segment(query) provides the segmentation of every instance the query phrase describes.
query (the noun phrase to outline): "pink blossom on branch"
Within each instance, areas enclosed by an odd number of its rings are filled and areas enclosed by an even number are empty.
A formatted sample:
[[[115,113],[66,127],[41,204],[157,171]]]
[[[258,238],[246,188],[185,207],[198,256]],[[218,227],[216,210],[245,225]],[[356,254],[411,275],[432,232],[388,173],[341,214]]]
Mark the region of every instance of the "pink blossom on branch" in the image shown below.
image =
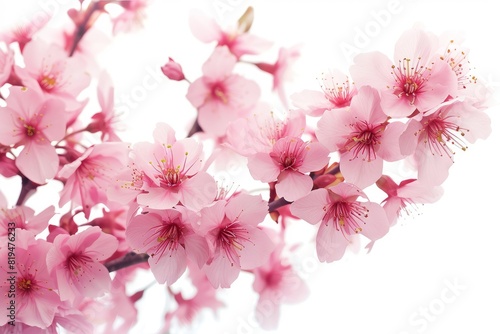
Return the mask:
[[[148,262],[157,281],[161,284],[165,283],[171,285],[176,282],[185,271],[187,267],[188,259],[197,264],[200,269],[208,259],[209,253],[207,242],[203,237],[195,233],[193,226],[196,226],[199,218],[195,213],[188,210],[183,207],[176,207],[175,209],[159,210],[152,210],[138,215],[132,218],[126,230],[127,239],[132,248],[141,253],[146,253],[150,255]]]
[[[15,161],[17,168],[28,178],[35,183],[42,184],[55,176],[59,168],[59,160],[55,149],[50,142],[63,139],[66,128],[66,123],[63,103],[53,98],[47,99],[35,90],[15,86],[10,88],[10,94],[6,100],[7,106],[0,109],[0,143],[5,145],[24,146]]]
[[[276,181],[276,192],[279,197],[283,197],[289,201],[293,201],[308,194],[313,186],[313,180],[306,173],[320,170],[328,164],[329,160],[328,156],[329,152],[323,145],[317,142],[307,143],[296,137],[286,137],[278,140],[274,145],[271,153],[257,153],[249,158],[248,165],[251,175],[256,179],[267,183]]]
[[[92,133],[97,132],[101,132],[101,141],[121,141],[115,131],[116,130],[117,116],[115,113],[115,108],[114,89],[110,75],[107,72],[103,71],[99,78],[97,95],[99,104],[102,110],[92,116],[92,120],[86,129]]]
[[[111,280],[108,271],[101,262],[113,255],[117,248],[118,242],[114,236],[102,232],[100,228],[96,227],[92,227],[84,231],[71,236],[62,234],[57,236],[54,241],[51,249],[47,255],[47,267],[53,279],[57,281],[61,300],[66,300],[73,302],[84,297],[93,298],[98,297],[109,291]]]
[[[258,54],[270,48],[272,44],[271,42],[264,39],[248,33],[249,25],[240,21],[238,27],[229,28],[228,31],[223,31],[216,22],[199,11],[193,11],[189,19],[190,28],[194,36],[203,42],[208,43],[216,41],[218,46],[226,46],[231,53],[238,59],[245,54],[252,55]]]
[[[141,189],[145,191],[137,195],[137,204],[154,209],[166,209],[171,208],[180,202],[189,209],[197,210],[211,203],[216,195],[216,189],[215,180],[207,173],[200,170],[203,145],[192,138],[188,138],[176,141],[174,130],[166,124],[159,123],[154,132],[155,143],[140,142],[134,145],[132,150],[133,160],[138,171],[143,175]]]
[[[253,288],[259,295],[259,299],[256,308],[256,320],[263,329],[268,330],[277,329],[279,322],[280,310],[281,304],[289,304],[303,302],[309,294],[309,290],[305,283],[295,271],[291,264],[286,262],[283,256],[285,244],[283,239],[273,252],[265,264],[253,270],[255,277]]]
[[[348,245],[354,241],[358,234],[362,234],[373,242],[384,236],[389,231],[389,223],[386,213],[379,204],[367,200],[367,196],[357,187],[348,183],[341,183],[333,187],[314,190],[309,194],[291,204],[291,213],[311,224],[316,224],[321,222],[316,239],[316,248],[318,257],[321,262],[332,262],[342,258]],[[358,201],[359,196],[366,201]]]
[[[87,219],[93,206],[99,203],[106,203],[107,199],[106,191],[109,186],[114,180],[115,175],[123,168],[127,161],[129,149],[127,143],[117,142],[109,142],[95,145],[86,150],[83,155],[74,161],[64,166],[57,176],[65,181],[64,187],[61,193],[59,205],[62,206],[71,201],[73,207],[81,205]]]
[[[389,123],[388,118],[380,106],[381,101],[378,92],[369,86],[360,87],[359,93],[353,98],[349,109],[335,110],[326,111],[318,122],[316,133],[319,141],[331,151],[340,153],[340,170],[347,181],[363,188],[373,184],[382,175],[383,161],[394,161],[404,158],[399,152],[398,142],[400,131],[396,131],[403,127],[403,123],[395,122]]]
[[[412,115],[416,111],[423,113],[437,106],[449,97],[456,98],[457,90],[457,77],[446,61],[441,58],[437,51],[438,44],[437,37],[420,29],[414,28],[405,32],[396,43],[394,55],[394,63],[390,61],[388,57],[379,52],[371,52],[358,55],[354,59],[354,63],[350,71],[357,86],[369,85],[379,90],[381,95],[381,107],[387,115],[393,117],[404,117]]]
[[[223,136],[229,123],[240,117],[244,117],[256,103],[260,94],[259,86],[255,82],[233,73],[233,69],[237,61],[236,57],[230,53],[227,47],[217,47],[211,56],[204,64],[202,68],[203,76],[194,81],[189,87],[186,97],[194,107],[198,109],[198,123],[204,131],[210,134],[218,136]]]
[[[258,110],[244,118],[239,119],[231,123],[228,128],[226,134],[227,145],[239,154],[248,157],[261,152],[270,153],[273,149],[274,144],[280,139],[286,137],[301,137],[304,132],[306,125],[306,119],[304,114],[300,112],[292,111],[285,113],[280,113],[273,111],[269,111],[267,106],[263,106]]]
[[[323,74],[321,87],[322,92],[311,90],[305,90],[291,95],[292,104],[300,110],[311,116],[321,116],[326,110],[337,109],[341,109],[349,106],[353,97],[357,94],[357,90],[350,78],[339,70],[332,70],[327,74]]]
[[[455,150],[466,151],[469,143],[473,143],[478,139],[486,139],[491,132],[491,121],[487,114],[471,105],[470,101],[451,100],[433,111],[419,121],[410,119],[399,140],[402,154],[411,156],[416,163],[419,180],[430,185],[441,185],[448,176],[449,169],[454,161]]]
[[[378,187],[386,193],[388,197],[382,201],[384,210],[385,210],[391,225],[394,225],[397,221],[397,219],[403,215],[403,213],[409,214],[419,203],[433,203],[440,199],[443,193],[443,189],[438,186],[430,186],[415,179],[408,179],[396,184],[389,176],[383,175],[376,183]]]
[[[263,230],[258,227],[268,213],[267,203],[259,197],[240,193],[232,196],[227,200],[218,200],[212,206],[201,209],[201,220],[199,228],[199,232],[206,235],[212,255],[203,269],[214,288],[220,287],[227,288],[235,281],[242,269],[250,270],[264,264],[274,247],[273,243]]]
[[[86,65],[83,59],[77,56],[69,57],[64,49],[56,44],[48,44],[39,40],[33,40],[27,44],[23,52],[23,56],[25,67],[15,66],[15,72],[22,82],[24,86],[38,91],[48,96],[54,97],[64,102],[68,111],[72,111],[76,110],[80,107],[81,103],[76,99],[85,87],[89,85],[91,79],[90,75],[86,71]]]
[[[11,284],[16,287],[15,292],[15,321],[31,326],[38,327],[44,329],[52,324],[57,308],[61,304],[61,300],[56,291],[60,288],[55,280],[52,279],[46,265],[47,254],[55,248],[51,244],[41,239],[35,240],[31,232],[19,229],[15,229],[15,269],[12,269],[5,260],[0,265],[0,304],[4,307],[11,304],[9,296],[9,290],[11,290]],[[7,254],[10,252],[5,242],[0,249],[0,255],[5,259],[13,257]],[[0,326],[4,326],[10,320],[14,320],[4,315],[0,319]],[[17,273],[12,276],[12,272]]]

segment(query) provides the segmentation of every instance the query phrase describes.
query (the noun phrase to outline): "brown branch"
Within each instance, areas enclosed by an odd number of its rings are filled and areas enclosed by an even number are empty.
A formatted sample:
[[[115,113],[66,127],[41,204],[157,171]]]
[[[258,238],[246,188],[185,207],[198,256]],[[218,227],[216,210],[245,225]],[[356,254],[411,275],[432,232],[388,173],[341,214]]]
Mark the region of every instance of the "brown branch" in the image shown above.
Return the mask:
[[[149,256],[148,254],[139,254],[134,252],[130,252],[123,256],[123,257],[116,259],[104,264],[105,266],[108,270],[110,272],[116,271],[133,265],[145,262],[148,260]]]

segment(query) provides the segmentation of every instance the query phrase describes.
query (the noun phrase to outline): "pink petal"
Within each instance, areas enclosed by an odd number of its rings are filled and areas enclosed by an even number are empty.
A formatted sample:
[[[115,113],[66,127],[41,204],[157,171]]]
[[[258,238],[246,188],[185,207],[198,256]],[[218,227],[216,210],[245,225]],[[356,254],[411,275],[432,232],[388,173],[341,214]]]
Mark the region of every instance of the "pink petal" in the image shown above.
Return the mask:
[[[404,58],[412,60],[421,59],[421,63],[425,65],[431,56],[435,54],[438,44],[438,38],[418,28],[414,28],[408,30],[403,33],[396,43],[395,48],[394,58],[396,62],[404,59]]]
[[[185,237],[186,253],[190,260],[197,264],[200,269],[207,261],[210,255],[209,250],[206,239],[202,237],[195,234],[193,234]]]
[[[405,156],[413,154],[417,148],[419,133],[422,128],[422,124],[419,122],[414,120],[410,120],[407,124],[405,129],[401,135],[399,140],[399,144],[401,149],[401,153]]]
[[[203,14],[201,11],[193,11],[190,15],[189,20],[189,24],[191,31],[195,37],[201,41],[206,43],[218,40],[222,36],[222,32],[216,21]]]
[[[367,202],[362,204],[364,206],[368,209],[368,217],[363,218],[365,224],[361,225],[362,230],[363,231],[359,232],[368,238],[373,241],[379,239],[385,235],[386,235],[389,230],[390,224],[387,216],[383,208],[379,204],[370,202]]]
[[[230,199],[226,206],[226,217],[231,221],[239,220],[238,221],[245,225],[255,226],[263,221],[268,212],[268,206],[266,202],[260,196],[256,196],[240,193],[230,198]]]
[[[215,202],[212,206],[201,209],[201,224],[199,229],[201,234],[205,235],[209,231],[216,228],[223,220],[225,216],[225,210],[226,202],[222,200]]]
[[[224,256],[220,255],[213,260],[209,265],[205,265],[203,269],[208,279],[214,288],[218,288],[219,286],[223,288],[229,288],[239,275],[240,270],[239,263],[232,265],[231,261]],[[238,261],[238,258],[235,259]]]
[[[391,74],[392,70],[392,63],[387,56],[379,52],[368,52],[366,53],[362,53],[354,57],[354,65],[350,67],[350,72],[354,81],[359,88],[364,85],[368,85],[380,90],[385,90],[389,84],[391,88],[394,84],[394,79]]]
[[[412,114],[417,108],[413,101],[412,103],[413,97],[404,96],[399,97],[391,91],[381,91],[381,104],[382,108],[387,115],[394,118],[401,118],[406,117]]]
[[[148,262],[150,266],[152,272],[156,280],[161,284],[165,283],[168,285],[175,283],[181,276],[184,273],[187,266],[186,253],[183,247],[179,246],[173,250],[167,250],[162,254],[157,254],[154,256],[149,257]]]
[[[154,213],[149,213],[136,216],[132,218],[126,230],[126,238],[129,245],[135,250],[141,253],[149,253],[150,249],[157,246],[157,242],[155,238],[152,238],[152,235],[156,232],[155,226],[159,226],[163,224],[163,222],[160,216]]]
[[[422,113],[433,108],[445,101],[448,96],[454,97],[457,93],[457,78],[455,73],[446,61],[437,58],[434,61],[431,74],[423,87],[419,91],[415,100],[415,104]]]
[[[375,183],[382,175],[383,165],[383,160],[379,157],[371,161],[366,161],[360,158],[353,158],[351,152],[346,153],[341,155],[340,164],[340,169],[346,181],[355,185],[361,188],[364,188]]]
[[[189,209],[197,211],[211,203],[212,203],[216,196],[217,192],[217,187],[215,181],[212,176],[205,172],[199,172],[195,175],[181,183],[179,193],[181,202]]]
[[[326,212],[325,206],[329,203],[329,198],[327,190],[323,188],[314,190],[306,196],[299,199],[292,203],[290,207],[291,213],[295,216],[305,220],[306,221],[311,224],[316,224],[322,220]]]
[[[211,95],[211,91],[209,86],[203,78],[199,78],[190,84],[187,92],[186,97],[191,103],[195,108],[198,108],[204,104],[209,96]]]
[[[304,90],[297,93],[292,94],[290,97],[293,105],[301,110],[303,110],[307,115],[316,117],[321,115],[327,110],[332,109],[333,105],[325,96],[324,92],[309,90]]]
[[[319,142],[313,142],[308,145],[307,150],[303,161],[300,167],[299,166],[299,171],[304,173],[309,172],[317,171],[321,169],[327,165],[329,161],[329,150]]]
[[[387,125],[381,136],[380,141],[381,143],[378,149],[377,153],[383,160],[392,162],[393,161],[403,160],[404,156],[401,152],[400,138],[406,127],[405,123],[399,122],[392,122]]]
[[[210,99],[198,109],[198,122],[201,128],[206,132],[213,135],[218,136],[223,136],[225,133],[231,121],[235,120],[238,116],[233,109],[229,109],[229,107],[218,100],[214,100]]]
[[[213,80],[222,80],[226,77],[230,75],[237,61],[236,57],[232,54],[226,46],[216,47],[212,54],[203,65],[202,69],[204,76],[205,76]]]
[[[416,158],[418,162],[418,178],[420,181],[429,185],[441,185],[445,181],[448,176],[449,172],[449,168],[453,165],[453,159],[445,155],[443,156],[432,154],[431,151],[425,148],[419,148],[416,152]]]
[[[240,263],[242,269],[253,269],[264,264],[268,259],[275,247],[273,243],[264,231],[247,225],[248,237],[249,241],[242,242],[243,248],[240,252]]]
[[[352,116],[347,110],[344,109],[340,110],[326,110],[317,124],[316,134],[319,142],[332,152],[338,151],[339,149],[344,147],[346,141],[346,137],[353,131],[349,125],[353,122]]]
[[[226,94],[229,96],[231,104],[240,108],[247,108],[251,107],[256,104],[258,99],[260,95],[260,89],[256,82],[250,80],[238,75],[231,75],[223,82],[226,87]]]
[[[245,33],[238,36],[235,41],[231,46],[231,52],[238,58],[245,54],[253,55],[262,53],[267,50],[271,47],[273,43],[260,37],[247,33]]]
[[[180,197],[179,193],[165,189],[161,188],[150,188],[147,193],[142,193],[137,196],[137,200],[138,204],[143,205],[149,207],[153,209],[168,209],[173,207],[179,203]]]
[[[40,110],[40,113],[43,113],[43,117],[37,126],[42,132],[49,141],[56,141],[61,139],[65,136],[66,130],[65,106],[62,101],[53,99],[48,99],[43,105]]]
[[[270,156],[268,153],[258,153],[248,158],[248,166],[251,176],[255,179],[267,183],[275,181],[280,173],[280,168]]]
[[[280,313],[280,304],[276,302],[275,298],[271,298],[267,299],[264,295],[260,297],[256,307],[255,316],[256,320],[261,327],[265,330],[273,330],[278,328]]]
[[[326,225],[322,223],[319,228],[318,233],[316,239],[316,247],[318,258],[321,262],[332,262],[338,260],[342,258],[348,245],[350,242],[343,234],[343,233],[335,228],[334,224],[330,224]]]
[[[278,178],[278,181],[276,185],[276,192],[279,197],[284,197],[288,201],[292,202],[308,194],[311,190],[313,186],[313,182],[311,177],[295,171],[291,170],[286,170],[281,172]]]
[[[55,148],[48,143],[38,144],[32,141],[30,141],[19,154],[16,160],[16,165],[23,174],[35,183],[42,184],[46,183],[46,180],[54,178],[58,170],[59,164],[59,160]]]
[[[172,127],[165,123],[159,122],[156,126],[153,132],[153,137],[156,143],[158,143],[167,146],[172,145],[176,142],[175,131]]]

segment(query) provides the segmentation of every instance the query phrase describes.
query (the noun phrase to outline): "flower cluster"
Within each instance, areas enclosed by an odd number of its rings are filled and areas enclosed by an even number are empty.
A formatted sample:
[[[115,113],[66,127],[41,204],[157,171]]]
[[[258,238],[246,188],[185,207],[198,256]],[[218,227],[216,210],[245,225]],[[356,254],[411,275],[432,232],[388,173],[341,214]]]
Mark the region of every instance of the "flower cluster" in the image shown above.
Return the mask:
[[[133,29],[148,1],[86,1],[67,12],[71,22],[52,41],[39,37],[45,26],[35,25],[0,34],[0,174],[6,178],[19,177],[22,189],[15,206],[8,206],[5,189],[0,192],[0,254],[3,259],[9,258],[11,239],[15,235],[16,258],[14,268],[0,262],[0,300],[3,310],[10,302],[11,272],[15,272],[16,325],[25,330],[55,333],[61,327],[72,333],[108,332],[119,325],[119,332],[126,332],[138,321],[136,304],[147,287],[132,294],[127,288],[139,271],[150,270],[158,284],[163,284],[174,306],[165,313],[164,330],[190,324],[202,309],[217,310],[225,305],[219,298],[218,289],[230,288],[240,275],[254,276],[253,290],[260,296],[256,308],[258,323],[267,330],[278,326],[280,304],[303,301],[308,288],[290,263],[296,249],[307,244],[291,245],[286,241],[293,222],[317,225],[316,249],[319,262],[340,261],[349,245],[360,240],[371,250],[375,242],[386,235],[400,217],[419,204],[438,201],[456,152],[464,151],[478,139],[485,139],[491,130],[487,113],[488,99],[475,93],[481,84],[470,68],[467,48],[453,41],[442,42],[438,36],[417,27],[404,32],[395,47],[393,60],[378,51],[357,55],[347,75],[336,69],[323,76],[319,89],[293,93],[289,99],[285,89],[288,71],[300,54],[299,47],[280,48],[274,62],[261,60],[274,44],[250,33],[254,11],[250,7],[233,27],[220,27],[214,20],[196,11],[188,21],[195,38],[213,45],[213,51],[201,67],[201,77],[189,81],[181,65],[170,57],[158,71],[173,81],[187,84],[186,97],[198,115],[186,139],[164,121],[152,128],[152,142],[127,143],[120,140],[112,77],[97,62],[86,38],[96,29],[96,19],[108,19],[115,34]],[[244,162],[252,182],[264,188],[258,193],[214,176],[228,158]],[[280,113],[260,99],[263,85],[237,71],[241,66],[273,76],[270,85],[288,112]],[[37,213],[25,203],[37,190],[53,183],[60,185],[57,202]],[[388,166],[395,163],[406,165],[412,170],[412,178],[392,175]],[[175,283],[189,278],[196,291],[190,298]],[[2,329],[13,325],[7,317],[0,317]],[[370,194],[377,191],[381,201]],[[88,102],[95,99],[97,109]]]

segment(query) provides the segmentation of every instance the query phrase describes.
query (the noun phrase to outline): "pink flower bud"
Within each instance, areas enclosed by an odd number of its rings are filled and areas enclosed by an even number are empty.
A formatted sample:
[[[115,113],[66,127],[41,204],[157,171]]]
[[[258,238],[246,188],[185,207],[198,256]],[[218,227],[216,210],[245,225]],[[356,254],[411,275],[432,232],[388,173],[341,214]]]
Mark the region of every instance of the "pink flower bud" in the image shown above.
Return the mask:
[[[169,60],[163,67],[162,65],[161,69],[164,75],[168,77],[169,79],[177,81],[181,81],[185,79],[181,66],[177,63],[171,58],[169,56]]]

